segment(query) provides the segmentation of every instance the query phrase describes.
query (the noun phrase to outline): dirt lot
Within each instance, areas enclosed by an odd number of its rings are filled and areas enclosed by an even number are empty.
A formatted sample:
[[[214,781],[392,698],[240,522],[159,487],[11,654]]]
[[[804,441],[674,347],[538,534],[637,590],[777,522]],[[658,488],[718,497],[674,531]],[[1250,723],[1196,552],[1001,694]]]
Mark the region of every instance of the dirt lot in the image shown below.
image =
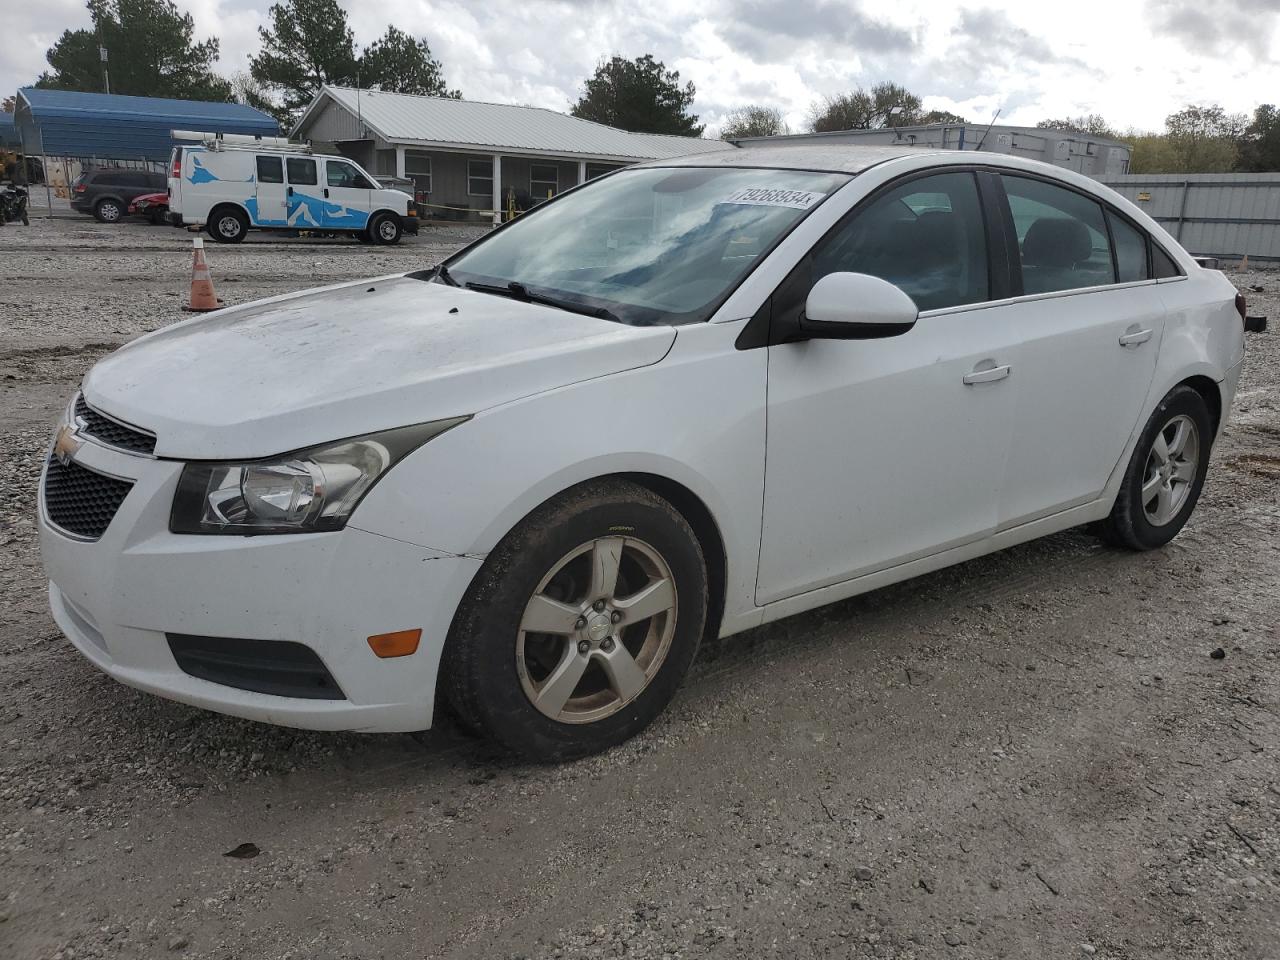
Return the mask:
[[[1083,533],[1067,533],[758,630],[706,650],[670,712],[646,734],[604,756],[552,769],[521,764],[448,728],[415,738],[303,733],[229,719],[133,692],[95,672],[58,633],[47,612],[33,521],[39,459],[55,418],[92,361],[140,332],[177,320],[189,275],[189,238],[168,228],[98,225],[88,220],[0,229],[0,958],[754,957],[1280,958],[1280,376],[1280,335],[1251,335],[1244,382],[1199,511],[1170,548],[1143,556],[1108,550]],[[334,280],[431,265],[467,235],[453,227],[384,251],[348,243],[255,243],[210,249],[219,294],[234,302]],[[1280,322],[1280,273],[1233,274],[1259,311]],[[245,842],[261,851],[247,860],[225,855]]]

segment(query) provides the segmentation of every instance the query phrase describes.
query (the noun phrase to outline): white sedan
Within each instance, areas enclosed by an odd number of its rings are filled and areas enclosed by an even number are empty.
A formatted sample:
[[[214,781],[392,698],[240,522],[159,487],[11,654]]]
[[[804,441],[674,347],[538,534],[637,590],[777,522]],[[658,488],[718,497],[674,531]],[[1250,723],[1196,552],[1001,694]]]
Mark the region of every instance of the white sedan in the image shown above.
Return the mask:
[[[1063,529],[1092,522],[1114,544],[1150,550],[1170,541],[1191,516],[1238,380],[1243,354],[1242,301],[1221,273],[1201,268],[1154,220],[1101,184],[1055,167],[999,155],[899,148],[749,148],[627,168],[568,192],[462,250],[437,269],[340,285],[231,308],[144,336],[96,364],[70,405],[41,478],[40,527],[53,616],[77,649],[111,677],[161,696],[256,720],[316,729],[421,731],[444,700],[469,724],[530,757],[555,760],[604,749],[644,729],[669,703],[704,637],[730,634]]]

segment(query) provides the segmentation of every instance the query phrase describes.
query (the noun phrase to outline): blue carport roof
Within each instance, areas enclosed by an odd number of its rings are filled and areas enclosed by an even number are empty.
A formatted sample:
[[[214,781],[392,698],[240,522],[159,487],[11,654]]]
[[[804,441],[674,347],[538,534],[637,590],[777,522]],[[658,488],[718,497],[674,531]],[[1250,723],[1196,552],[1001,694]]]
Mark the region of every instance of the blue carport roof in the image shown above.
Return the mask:
[[[0,146],[15,148],[19,145],[19,138],[17,132],[13,113],[0,112]]]
[[[279,134],[278,123],[267,114],[242,104],[139,97],[24,87],[19,92],[19,113],[29,109],[32,124],[38,128],[44,155],[55,156],[167,160],[172,144],[171,131],[175,129],[271,136]]]

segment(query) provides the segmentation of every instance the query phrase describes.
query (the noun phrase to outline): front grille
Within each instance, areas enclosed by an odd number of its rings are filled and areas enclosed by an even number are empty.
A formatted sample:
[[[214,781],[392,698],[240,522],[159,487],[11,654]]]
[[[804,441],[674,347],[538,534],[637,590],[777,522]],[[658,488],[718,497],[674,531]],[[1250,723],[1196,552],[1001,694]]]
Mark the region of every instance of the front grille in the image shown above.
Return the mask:
[[[299,642],[213,637],[166,633],[169,646],[177,664],[188,675],[240,689],[273,695],[299,698],[336,700],[345,699],[344,693],[314,650]]]
[[[103,475],[72,462],[65,465],[51,456],[47,464],[44,485],[45,507],[49,520],[58,527],[78,537],[95,540],[102,536],[131,488],[132,483]]]
[[[81,431],[84,435],[92,437],[108,445],[135,453],[150,454],[154,452],[156,441],[155,436],[118,422],[100,413],[89,406],[80,393],[74,403],[74,417],[83,423]]]

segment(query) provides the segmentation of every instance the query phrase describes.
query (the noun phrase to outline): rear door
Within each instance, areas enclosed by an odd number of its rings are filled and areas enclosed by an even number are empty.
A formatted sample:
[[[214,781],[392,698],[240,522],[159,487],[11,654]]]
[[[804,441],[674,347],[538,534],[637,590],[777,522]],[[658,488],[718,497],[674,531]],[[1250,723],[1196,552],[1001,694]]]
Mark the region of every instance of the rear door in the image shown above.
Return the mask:
[[[1023,342],[1018,374],[1019,398],[1001,507],[1001,527],[1012,526],[1098,498],[1146,412],[1142,408],[1153,376],[1166,313],[1151,273],[1145,233],[1092,197],[1046,179],[1006,174],[999,177],[1007,197],[1006,224],[1015,235],[1014,268],[1021,273],[1023,300],[996,309],[1009,316]]]
[[[256,226],[282,226],[288,222],[288,208],[285,179],[284,158],[278,155],[258,155],[256,159],[255,180],[255,197],[248,205],[252,223]]]
[[[289,226],[300,228],[317,228],[323,225],[323,200],[319,194],[320,189],[317,160],[306,157],[286,157],[286,196],[287,222]]]
[[[330,158],[325,160],[324,213],[324,224],[327,228],[344,230],[363,229],[367,224],[370,212],[371,195],[376,186],[355,165],[348,161]]]

